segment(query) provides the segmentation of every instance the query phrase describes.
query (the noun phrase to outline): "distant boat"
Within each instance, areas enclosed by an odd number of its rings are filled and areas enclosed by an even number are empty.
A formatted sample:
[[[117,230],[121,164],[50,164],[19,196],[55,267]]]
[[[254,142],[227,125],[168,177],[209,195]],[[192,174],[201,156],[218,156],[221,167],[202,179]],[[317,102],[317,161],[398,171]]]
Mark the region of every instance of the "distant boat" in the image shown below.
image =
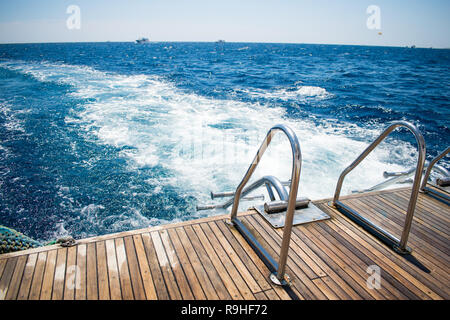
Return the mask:
[[[139,44],[145,43],[149,43],[150,42],[148,38],[139,38],[141,39],[137,39],[136,42]]]
[[[225,40],[217,40],[216,43],[225,43]]]

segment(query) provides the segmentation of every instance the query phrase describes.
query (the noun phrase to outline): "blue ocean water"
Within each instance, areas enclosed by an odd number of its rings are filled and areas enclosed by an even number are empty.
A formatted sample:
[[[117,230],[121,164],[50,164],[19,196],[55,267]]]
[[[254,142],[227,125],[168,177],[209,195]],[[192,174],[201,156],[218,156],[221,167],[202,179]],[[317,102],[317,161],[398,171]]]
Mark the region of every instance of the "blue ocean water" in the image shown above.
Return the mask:
[[[221,213],[217,211],[197,212],[195,206],[210,203],[209,191],[232,191],[240,181],[268,129],[279,122],[291,126],[299,137],[303,154],[303,163],[299,193],[314,199],[332,197],[339,173],[393,120],[406,120],[416,124],[426,139],[428,161],[450,144],[449,126],[450,104],[450,50],[327,45],[234,43],[153,43],[142,45],[131,43],[74,43],[70,44],[32,44],[0,45],[0,223],[16,229],[36,239],[47,240],[69,234],[77,238],[98,235]],[[382,171],[404,170],[414,166],[417,154],[414,137],[406,131],[395,132],[349,176],[344,185],[344,193],[371,186],[383,180]],[[288,180],[290,173],[290,156],[286,141],[278,137],[266,153],[254,177],[269,174]],[[450,163],[445,159],[441,164],[448,168]],[[244,210],[251,203],[242,203]]]

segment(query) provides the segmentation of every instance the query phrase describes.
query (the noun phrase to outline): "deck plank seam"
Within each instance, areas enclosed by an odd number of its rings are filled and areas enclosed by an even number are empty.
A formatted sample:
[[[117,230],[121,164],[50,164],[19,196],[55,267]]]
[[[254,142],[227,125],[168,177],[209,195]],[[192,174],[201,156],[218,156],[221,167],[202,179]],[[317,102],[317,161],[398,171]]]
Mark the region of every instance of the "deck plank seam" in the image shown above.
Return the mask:
[[[358,238],[363,239],[365,238],[368,239],[368,243],[378,249],[377,253],[381,254],[382,256],[387,258],[391,263],[393,259],[398,261],[398,264],[394,266],[400,268],[400,270],[409,269],[415,266],[411,266],[403,259],[398,259],[393,258],[396,254],[393,252],[386,246],[381,243],[373,236],[367,233],[362,232],[362,230],[358,230],[358,235],[351,229],[352,225],[350,222],[345,219],[343,220],[347,223],[343,224],[343,225],[347,230],[353,234],[355,234]],[[417,279],[413,277],[413,279],[409,279],[408,275],[409,271],[407,275],[403,275],[392,266],[388,263],[381,259],[380,263],[386,264],[386,267],[390,269],[392,275],[392,271],[397,274],[398,278],[403,280],[409,283],[418,290],[424,294],[428,296],[434,292],[428,288],[430,292],[424,292],[414,284],[411,280]],[[367,251],[369,255],[373,257],[372,253],[376,256],[375,252]],[[341,222],[339,220],[338,225],[339,226]],[[358,245],[358,241],[354,243]],[[376,264],[379,265],[379,263]]]
[[[17,257],[15,258],[6,262],[2,273],[0,276],[0,285],[5,280],[4,289],[0,292],[1,297],[2,296],[0,300],[5,300],[6,297],[8,293],[11,281],[13,277],[14,271],[17,264],[18,259]],[[12,261],[13,266],[11,266],[7,265]],[[8,267],[12,268],[9,270]],[[8,270],[9,272],[7,273]]]
[[[36,270],[36,265],[37,261],[36,262],[35,260],[34,264],[32,272],[33,272],[33,273],[30,278],[30,282],[28,286],[28,284],[26,284],[28,287],[26,294],[26,297],[24,297],[24,300],[28,300],[29,299],[30,289],[31,291],[32,279],[34,278],[35,268]],[[36,260],[37,260],[37,258],[38,254],[36,252]],[[30,254],[29,258],[31,256]],[[25,269],[26,271],[26,268]],[[25,277],[25,274],[24,275]]]
[[[198,253],[191,240],[188,236],[184,228],[185,227],[178,227],[176,230],[177,235],[185,251],[190,262],[193,267],[195,266],[192,259],[196,258],[198,260],[198,264],[197,268],[194,268],[194,273],[195,271],[196,277],[200,280],[204,276],[207,280],[205,285],[213,289],[214,294],[219,300],[219,296],[211,278],[208,273],[204,266]],[[204,292],[207,300],[212,299],[208,295],[208,290],[199,282]],[[180,232],[185,233],[188,243],[184,242],[180,236]],[[195,257],[190,255],[188,248],[185,246],[188,245],[195,255]]]
[[[304,232],[306,237],[307,237],[314,243],[316,248],[322,251],[324,256],[328,257],[325,261],[333,262],[334,266],[333,266],[328,263],[328,266],[336,271],[336,268],[340,268],[341,273],[345,274],[345,277],[341,279],[349,285],[347,286],[354,288],[359,288],[358,292],[360,295],[363,291],[365,295],[371,297],[372,300],[378,298],[372,292],[367,290],[358,280],[358,278],[352,273],[357,274],[357,271],[344,261],[342,256],[338,254],[340,253],[345,256],[343,252],[337,248],[335,249],[339,251],[335,251],[332,243],[328,241],[328,244],[325,243],[322,234],[315,228],[316,227],[312,225],[305,228]],[[345,263],[345,268],[341,266]],[[350,282],[354,283],[353,286]],[[325,250],[321,249],[325,247]],[[342,274],[339,275],[342,277]]]
[[[229,256],[227,257],[228,261],[234,269],[236,273],[236,278],[234,278],[232,274],[230,269],[225,265],[227,264],[222,257],[222,255],[219,251],[219,249],[226,254],[226,249],[222,245],[216,235],[211,229],[207,223],[203,223],[200,227],[204,234],[207,241],[227,273],[229,278],[230,278],[234,285],[238,290],[242,298],[246,297],[245,296],[245,289],[248,289],[248,294],[254,297],[254,294],[251,289],[248,285],[245,280],[239,272],[239,271],[233,263]],[[237,282],[239,279],[245,287],[241,288]],[[211,241],[212,237],[217,245],[215,246]]]
[[[329,232],[324,228],[325,224],[317,225],[314,226],[314,230],[316,230],[319,235],[318,240],[332,252],[336,254],[339,259],[341,259],[344,263],[348,264],[349,270],[347,268],[345,271],[353,280],[359,283],[358,278],[359,277],[364,281],[362,274],[358,269],[362,269],[361,271],[364,272],[362,268],[355,259],[357,257],[355,253],[355,258],[350,257],[348,253],[347,254],[343,248],[337,244],[341,244],[345,247],[344,243],[339,241],[333,234]],[[374,295],[372,290],[368,290],[362,286],[366,291],[376,299],[378,297]],[[330,241],[326,238],[325,234],[327,234],[338,243],[334,243]],[[379,291],[381,296],[386,297],[381,291]],[[349,273],[350,269],[352,274]],[[349,260],[345,260],[346,257]],[[352,263],[347,263],[349,261]]]
[[[306,292],[301,292],[305,294],[308,291],[310,298],[317,297],[317,293],[315,293],[310,289],[316,289],[313,291],[321,292],[320,288],[317,287],[314,282],[310,281],[309,276],[293,261],[291,257],[288,257],[286,268],[286,273],[295,276],[291,276],[291,280],[293,283],[297,281],[301,283],[303,288]],[[279,254],[277,253],[277,249],[272,246],[276,244],[276,242],[267,230],[264,229],[253,216],[249,217],[246,217],[245,221],[251,225],[253,229],[257,231],[257,226],[263,232],[259,232],[259,233],[264,241],[262,245],[272,256],[275,259],[279,258]],[[289,262],[294,265],[295,269],[304,275],[301,279],[298,275],[292,268],[289,264]],[[269,243],[267,237],[272,239],[272,244]],[[301,288],[297,288],[298,291]]]
[[[320,227],[324,233],[329,235],[335,239],[338,244],[342,244],[347,249],[341,250],[342,254],[355,264],[361,269],[361,273],[353,267],[351,263],[349,266],[362,277],[362,273],[367,272],[359,263],[361,262],[365,265],[369,266],[376,264],[371,258],[366,256],[363,252],[356,248],[344,238],[337,232],[329,227],[329,226],[323,223]],[[388,287],[382,287],[389,293],[394,294]],[[389,280],[388,283],[397,291],[399,291]],[[384,269],[380,268],[380,271],[385,274],[389,274]],[[390,297],[386,296],[387,295],[380,291],[381,293],[386,299]],[[351,257],[350,254],[353,254],[354,257]],[[369,274],[364,274],[367,276]]]
[[[258,278],[262,278],[263,283],[268,287],[272,287],[270,283],[266,278],[264,274],[250,254],[243,245],[250,247],[246,241],[238,231],[234,228],[235,233],[231,231],[232,227],[227,225],[224,220],[220,220],[220,225],[218,221],[210,222],[217,226],[217,228],[222,235],[224,239],[233,250],[235,254],[236,259],[240,261],[242,265],[252,277],[256,283],[257,287],[255,291],[252,290],[253,294],[262,291],[264,288],[258,280]],[[244,260],[244,259],[249,261],[253,268],[257,273],[256,275],[252,273],[252,271],[249,264],[248,266]],[[269,273],[269,270],[261,260],[261,262],[264,266],[264,267]],[[253,256],[258,258],[256,252],[252,251],[254,254]],[[229,238],[224,230],[228,230]],[[239,251],[243,253],[242,257],[239,253]],[[237,238],[237,235],[242,238],[240,239]]]
[[[206,267],[203,262],[201,257],[201,253],[199,251],[200,248],[198,248],[194,245],[193,240],[189,235],[185,227],[183,227],[184,232],[186,233],[187,237],[189,240],[192,247],[196,254],[199,259],[205,273],[212,285],[216,293],[220,300],[220,296],[218,290],[214,284],[212,277],[206,269]],[[212,260],[208,257],[210,264],[216,273],[218,274],[216,269],[211,261]],[[201,244],[198,238],[197,239],[199,242],[200,247],[202,245]],[[192,236],[196,236],[194,231]],[[219,278],[222,282],[222,280],[219,275],[218,279]],[[191,223],[189,226],[185,226],[187,227],[191,226]],[[206,255],[202,255],[206,257],[208,256]]]
[[[360,233],[363,232],[365,236],[373,241],[378,245],[384,245],[381,243],[379,243],[377,239],[372,235],[368,233],[364,233],[362,229],[361,231],[358,226],[353,224],[351,220],[350,220],[335,209],[328,206],[327,207],[328,210],[333,210],[333,214],[338,216],[336,216],[336,218],[338,217],[344,221],[349,225],[354,228],[356,229],[354,230]],[[376,258],[375,260],[373,256],[371,257],[365,253],[363,253],[369,250],[364,242],[363,242],[359,244],[367,250],[358,249],[365,257],[377,265],[379,265],[380,264]],[[329,227],[336,226],[332,228],[336,233],[337,231],[333,228],[337,228],[341,231],[346,232],[347,236],[352,237],[347,231],[343,230],[339,223],[340,223],[337,219],[333,219],[330,223]],[[358,286],[362,288],[365,293],[366,291],[362,286],[358,284]],[[386,257],[390,260],[390,255]],[[355,232],[350,229],[349,230],[353,232]],[[372,245],[373,247],[373,242]]]
[[[174,249],[174,253],[176,256],[179,264],[183,273],[184,277],[185,278],[190,291],[193,297],[195,297],[195,290],[192,286],[191,282],[187,279],[189,279],[187,272],[186,267],[181,261],[181,258],[176,249],[175,250],[175,245],[173,242],[173,240],[168,231],[168,228],[167,231],[167,235],[171,245]],[[202,286],[200,284],[200,288],[205,296],[206,299],[206,295]],[[194,275],[197,279],[198,281],[198,278],[194,270]]]
[[[167,260],[167,254],[162,243],[161,243],[163,251],[162,253],[164,256],[158,254],[158,248],[155,242],[154,236],[151,234],[157,234],[159,238],[159,231],[155,231],[149,232],[151,241],[155,251],[159,267],[163,276],[163,281],[164,281],[169,298],[172,299],[178,300],[176,296],[179,295],[179,298],[182,299],[182,294],[171,266],[169,262],[167,266],[163,266],[163,261],[160,260],[165,256]],[[172,287],[173,292],[171,292],[170,286],[168,283],[170,280],[176,287]],[[165,271],[168,273],[168,278],[164,277]],[[163,267],[167,268],[164,271]]]
[[[203,231],[202,227],[199,223],[198,226],[200,227],[200,231],[199,232],[201,231],[205,237],[205,240],[217,258],[217,263],[222,266],[222,267],[226,273],[226,274],[231,281],[232,285],[236,288],[242,298],[244,297],[243,296],[237,284],[231,275],[229,270],[226,267],[220,258],[220,256],[217,251],[219,249],[215,249],[208,238]],[[225,279],[224,280],[221,276],[223,283],[229,294],[234,301],[233,297],[232,292],[229,291],[226,284]],[[219,269],[218,271],[216,267],[216,271],[219,275]],[[201,240],[197,233],[196,234],[199,238],[200,242]],[[211,261],[213,260],[211,257]],[[205,247],[204,244],[203,247]]]
[[[188,253],[187,253],[180,240],[175,228],[171,228],[173,229],[168,229],[168,233],[169,239],[174,247],[176,255],[179,260],[184,273],[186,277],[186,279],[189,279],[188,274],[188,266],[190,267],[192,275],[194,277],[194,281],[197,283],[201,293],[200,296],[204,297],[204,299],[207,299],[207,293],[205,289],[201,284],[198,276],[194,268],[190,262]],[[195,290],[192,285],[190,281],[188,280],[188,285],[195,298]],[[176,246],[175,239],[181,246]],[[182,252],[186,259],[182,259]],[[187,259],[187,261],[184,260]]]
[[[198,247],[197,254],[199,254],[198,250],[203,249],[204,251],[202,255],[203,256],[204,256],[206,260],[215,273],[222,284],[223,288],[225,289],[228,294],[230,300],[232,296],[230,292],[229,292],[225,283],[217,269],[212,260],[207,253],[205,249],[202,245],[201,241],[198,236],[195,232],[192,227],[192,225],[190,225],[186,227],[193,230],[191,230],[192,234],[192,237],[196,239],[195,241],[198,241]],[[219,293],[216,288],[216,291],[219,295]],[[211,275],[210,277],[210,278],[212,282]],[[220,283],[217,284],[220,286]],[[191,241],[191,236],[190,239]]]
[[[381,225],[387,227],[385,226],[391,225],[394,230],[402,232],[401,231],[403,227],[402,225],[404,222],[395,213],[401,214],[401,211],[398,211],[394,208],[392,208],[393,212],[391,213],[387,213],[387,216],[383,213],[387,211],[380,212],[381,207],[377,204],[372,201],[367,201],[373,206],[371,207],[367,206],[367,205],[359,200],[355,200],[359,207],[363,206],[367,211],[371,213],[369,216],[377,221],[381,222]],[[416,241],[424,239],[418,236],[420,235],[425,236],[425,239],[429,239],[427,235],[427,230],[422,226],[418,224],[416,219],[414,224],[413,222],[412,231],[410,234],[410,240]],[[435,252],[440,256],[447,253],[442,251],[440,247],[433,246],[429,249],[433,251],[436,250],[440,252]],[[423,241],[422,246],[430,247],[428,243]],[[384,216],[390,219],[386,219],[380,220],[380,214]],[[433,240],[439,241],[438,240],[433,237]]]
[[[162,230],[158,230],[157,232],[156,230],[158,238],[161,242],[161,246],[164,252],[164,254],[167,260],[167,269],[170,269],[170,273],[171,273],[173,278],[173,282],[176,284],[176,288],[181,298],[181,300],[185,300],[184,299],[183,293],[181,289],[181,285],[178,282],[178,281],[175,270],[173,270],[173,267],[169,257],[169,254],[163,240],[162,241],[161,231],[164,231]],[[161,261],[158,259],[161,268]],[[155,241],[152,236],[153,243]],[[190,291],[192,292],[191,288],[189,287]],[[184,270],[183,273],[184,275]]]

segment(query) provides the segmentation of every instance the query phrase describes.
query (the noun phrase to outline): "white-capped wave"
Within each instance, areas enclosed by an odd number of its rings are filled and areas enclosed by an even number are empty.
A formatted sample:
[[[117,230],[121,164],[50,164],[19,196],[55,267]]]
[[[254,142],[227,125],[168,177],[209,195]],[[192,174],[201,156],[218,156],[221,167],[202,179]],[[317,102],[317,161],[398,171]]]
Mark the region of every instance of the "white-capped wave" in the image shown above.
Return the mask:
[[[268,106],[260,103],[249,103],[232,100],[219,100],[184,91],[157,76],[139,75],[129,76],[98,71],[89,67],[47,63],[9,62],[0,65],[31,75],[40,81],[49,81],[72,85],[74,90],[72,95],[90,100],[75,109],[65,121],[80,125],[87,139],[116,147],[126,147],[119,153],[128,163],[130,170],[160,166],[173,173],[172,177],[158,179],[154,192],[158,194],[165,185],[176,187],[182,195],[193,195],[201,205],[210,202],[209,191],[232,191],[239,183],[267,132],[273,125],[281,123],[290,126],[296,133],[300,141],[303,157],[300,188],[299,193],[314,199],[332,197],[340,173],[349,164],[367,147],[368,142],[384,128],[366,129],[353,124],[339,125],[331,121],[318,124],[312,119],[291,119],[286,116],[284,108]],[[392,140],[383,144],[349,175],[344,185],[343,195],[351,190],[367,188],[383,180],[382,174],[384,170],[404,170],[412,164],[416,153],[409,143]],[[285,180],[290,179],[291,165],[290,147],[285,137],[280,135],[275,137],[254,175],[255,178],[270,174]],[[281,99],[308,98],[324,99],[332,96],[326,89],[312,86],[299,86],[292,89],[279,89],[272,91],[256,90],[248,91],[251,96]],[[392,161],[393,152],[407,159],[401,163]],[[155,223],[143,218],[137,212],[136,223]],[[349,134],[361,137],[359,141],[349,138]],[[249,205],[243,202],[244,209]]]
[[[334,96],[324,88],[319,87],[315,86],[304,86],[302,85],[291,88],[266,89],[257,89],[259,88],[247,89],[245,88],[241,90],[246,93],[251,97],[258,98],[282,100],[282,101],[295,100],[301,102],[313,100],[318,100],[316,101],[327,99]]]
[[[25,129],[23,125],[23,121],[16,116],[20,113],[27,112],[25,111],[21,111],[17,112],[13,111],[8,103],[1,101],[0,102],[0,116],[2,117],[3,121],[3,127],[8,131],[12,132],[25,133]]]

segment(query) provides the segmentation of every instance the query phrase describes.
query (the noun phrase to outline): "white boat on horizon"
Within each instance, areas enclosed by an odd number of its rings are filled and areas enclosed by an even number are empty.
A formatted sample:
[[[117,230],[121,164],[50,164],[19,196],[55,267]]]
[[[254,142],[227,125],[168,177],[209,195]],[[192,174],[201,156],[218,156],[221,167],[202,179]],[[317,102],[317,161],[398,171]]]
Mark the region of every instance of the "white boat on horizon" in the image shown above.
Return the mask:
[[[140,44],[144,43],[148,43],[151,41],[147,38],[143,38],[145,37],[138,39],[137,38],[136,43]]]

